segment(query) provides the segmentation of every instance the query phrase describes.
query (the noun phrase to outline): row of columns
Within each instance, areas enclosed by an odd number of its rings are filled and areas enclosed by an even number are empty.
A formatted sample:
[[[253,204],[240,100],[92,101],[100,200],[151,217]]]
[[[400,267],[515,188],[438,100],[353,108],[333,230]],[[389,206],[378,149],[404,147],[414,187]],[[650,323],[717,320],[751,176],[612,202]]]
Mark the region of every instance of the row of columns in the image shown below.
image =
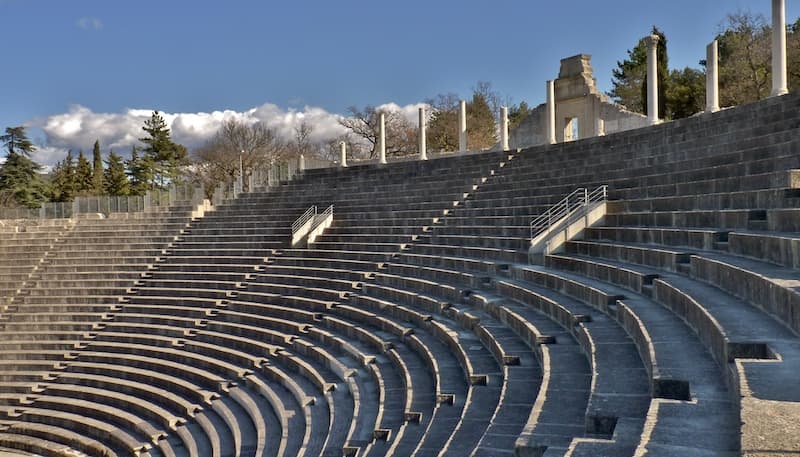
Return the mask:
[[[772,96],[780,96],[788,93],[787,78],[787,58],[786,35],[785,0],[772,0]],[[657,51],[660,36],[652,35],[645,38],[647,49],[647,83],[648,87],[647,98],[648,110],[647,115],[648,121],[652,124],[659,124],[658,110]],[[718,41],[715,40],[707,46],[706,73],[706,112],[714,112],[719,111]],[[549,144],[556,144],[556,126],[554,88],[554,81],[550,80],[547,84],[546,91],[546,138]],[[603,119],[598,119],[595,129],[597,135],[604,135]]]
[[[785,0],[772,0],[772,87],[771,96],[780,96],[788,93],[786,27]],[[715,40],[706,47],[706,112],[715,112],[720,109],[719,98],[718,41]],[[648,119],[653,123],[659,122],[657,114],[657,104],[658,98],[656,74],[656,67],[658,36],[653,35],[647,38],[648,52]]]
[[[466,102],[462,100],[459,104],[458,123],[459,145],[459,152],[468,152],[466,120]],[[420,107],[418,111],[419,119],[419,152],[420,160],[428,160],[426,140],[426,111],[424,107]],[[380,113],[378,123],[378,139],[377,146],[379,158],[379,163],[386,164],[386,141],[385,118],[384,113]],[[500,118],[500,131],[501,137],[500,144],[503,150],[509,150],[509,134],[508,111],[507,107],[501,107]],[[347,167],[347,147],[345,142],[340,142],[340,167]],[[301,166],[301,170],[305,167]]]
[[[788,94],[785,0],[772,0],[772,97]],[[658,109],[657,49],[660,36],[651,35],[645,38],[647,49],[647,102],[648,108],[647,117],[650,124],[659,124]],[[706,112],[715,112],[720,109],[719,98],[718,42],[715,40],[706,47]],[[556,117],[554,87],[554,80],[548,80],[546,88],[546,139],[549,144],[556,144]],[[466,102],[462,99],[459,104],[458,123],[459,153],[468,151],[466,120]],[[421,160],[427,160],[425,124],[426,120],[425,108],[419,108],[419,154]],[[501,150],[509,150],[508,112],[506,107],[502,107],[500,115]],[[385,135],[385,117],[382,112],[379,116],[379,138],[378,142],[379,160],[381,164],[386,164]],[[604,135],[604,119],[597,119],[594,132],[599,136]],[[341,142],[341,167],[347,167],[346,156],[346,144]]]

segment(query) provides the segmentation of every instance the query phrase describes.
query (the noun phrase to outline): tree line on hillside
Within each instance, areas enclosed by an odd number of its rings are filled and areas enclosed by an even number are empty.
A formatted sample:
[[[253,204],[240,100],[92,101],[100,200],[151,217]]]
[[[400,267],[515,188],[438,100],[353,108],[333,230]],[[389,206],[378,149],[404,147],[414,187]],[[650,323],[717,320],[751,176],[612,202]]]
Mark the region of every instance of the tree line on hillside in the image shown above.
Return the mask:
[[[187,148],[172,141],[169,128],[161,115],[155,110],[142,127],[146,134],[141,140],[141,150],[134,145],[129,159],[125,160],[111,149],[104,162],[99,141],[94,142],[91,162],[81,149],[76,158],[70,150],[64,159],[58,162],[47,176],[42,173],[43,167],[30,158],[37,147],[28,139],[24,126],[8,127],[0,138],[7,151],[6,160],[0,167],[0,206],[7,207],[22,206],[35,209],[46,201],[59,202],[71,202],[75,197],[98,195],[144,195],[148,190],[165,187],[169,183],[177,181],[183,175],[183,169],[189,162]]]
[[[68,202],[79,196],[98,195],[142,195],[152,189],[162,189],[171,183],[192,182],[204,185],[208,194],[220,183],[232,181],[243,168],[245,183],[253,170],[304,156],[335,160],[339,158],[339,143],[346,142],[350,158],[373,159],[377,152],[380,113],[385,116],[387,155],[400,156],[417,153],[418,126],[397,109],[369,105],[362,108],[353,107],[338,121],[347,133],[321,143],[312,142],[312,126],[303,120],[295,129],[291,138],[285,139],[263,123],[232,119],[226,121],[208,141],[191,151],[173,141],[167,123],[157,110],[141,127],[145,134],[126,159],[112,150],[104,160],[99,141],[94,143],[91,160],[80,150],[76,156],[70,152],[46,176],[31,156],[36,148],[27,137],[24,127],[8,127],[0,138],[7,151],[6,161],[0,167],[0,207],[22,206],[35,208],[47,201]],[[769,96],[771,76],[771,30],[763,17],[746,13],[737,13],[728,16],[718,35],[721,106],[732,106],[757,100]],[[705,108],[705,73],[703,68],[668,69],[667,37],[654,26],[653,32],[661,37],[658,48],[659,116],[668,120],[691,116]],[[497,120],[501,105],[509,105],[509,123],[512,130],[532,112],[527,103],[512,104],[492,88],[488,82],[479,81],[466,101],[468,146],[473,150],[488,149],[498,142]],[[613,71],[610,98],[634,111],[646,114],[646,45],[641,39]],[[452,92],[428,98],[427,143],[429,152],[454,151],[458,148],[457,122],[460,97]],[[790,91],[800,87],[800,19],[787,29]]]

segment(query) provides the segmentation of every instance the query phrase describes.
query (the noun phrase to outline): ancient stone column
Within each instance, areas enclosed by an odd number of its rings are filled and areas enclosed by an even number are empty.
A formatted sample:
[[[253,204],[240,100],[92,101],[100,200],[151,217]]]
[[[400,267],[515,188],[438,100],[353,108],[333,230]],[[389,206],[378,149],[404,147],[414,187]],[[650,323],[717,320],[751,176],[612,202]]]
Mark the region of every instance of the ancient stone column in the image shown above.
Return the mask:
[[[468,149],[467,138],[466,115],[466,102],[461,99],[459,107],[459,116],[458,120],[459,124],[458,133],[459,131],[459,152],[466,152]]]
[[[387,164],[386,155],[386,145],[385,118],[385,114],[380,112],[379,121],[379,148],[380,164]]]
[[[659,123],[658,112],[658,89],[657,66],[657,46],[660,39],[658,35],[651,35],[645,38],[648,50],[647,61],[647,86],[648,120],[651,125]]]
[[[772,0],[772,61],[772,96],[780,96],[788,93],[787,80],[787,54],[786,31],[785,4],[785,0]]]
[[[501,107],[500,118],[501,150],[505,151],[509,150],[509,138],[508,115],[508,107]]]
[[[348,167],[347,163],[346,150],[347,147],[345,142],[343,141],[341,142],[340,143],[340,163],[341,167]]]
[[[718,41],[715,40],[707,46],[706,73],[706,112],[712,113],[719,110],[719,97],[718,74]]]
[[[426,121],[425,108],[420,106],[419,111],[419,148],[420,160],[428,160],[426,149]]]
[[[554,84],[554,80],[548,80],[547,83],[546,111],[547,111],[546,122],[547,140],[549,144],[556,144],[556,126],[555,105]]]
[[[604,124],[604,120],[598,117],[595,121],[595,135],[598,136],[603,136],[605,135]]]

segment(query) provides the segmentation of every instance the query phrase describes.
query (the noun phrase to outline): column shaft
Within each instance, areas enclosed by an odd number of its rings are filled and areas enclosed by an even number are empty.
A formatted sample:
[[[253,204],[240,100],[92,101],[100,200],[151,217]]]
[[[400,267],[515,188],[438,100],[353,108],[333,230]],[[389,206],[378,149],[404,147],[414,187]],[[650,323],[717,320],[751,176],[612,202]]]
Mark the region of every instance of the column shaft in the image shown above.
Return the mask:
[[[427,160],[426,141],[426,115],[424,107],[419,107],[419,148],[420,160]]]
[[[466,102],[463,100],[461,100],[459,106],[459,119],[458,117],[459,126],[458,130],[459,134],[459,152],[466,152],[468,149],[467,137],[466,116]]]
[[[556,144],[556,119],[555,106],[554,83],[552,79],[547,82],[547,88],[546,107],[547,115],[546,120],[547,140],[549,144]]]
[[[718,74],[718,41],[715,40],[707,46],[706,73],[706,112],[715,112],[719,110],[719,97]]]
[[[385,120],[385,114],[380,112],[379,119],[379,148],[380,164],[387,164],[386,155],[386,143]]]
[[[785,0],[772,0],[772,29],[773,33],[772,40],[772,96],[779,96],[788,93],[787,76],[787,54],[786,31],[785,4]]]

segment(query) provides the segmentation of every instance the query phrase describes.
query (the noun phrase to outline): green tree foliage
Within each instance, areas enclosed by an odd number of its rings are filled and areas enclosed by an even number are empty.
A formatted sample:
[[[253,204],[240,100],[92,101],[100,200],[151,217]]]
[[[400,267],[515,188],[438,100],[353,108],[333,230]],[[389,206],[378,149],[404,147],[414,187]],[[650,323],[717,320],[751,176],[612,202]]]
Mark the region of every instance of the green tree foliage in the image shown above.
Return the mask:
[[[35,147],[27,137],[24,127],[6,127],[5,134],[0,137],[7,151],[6,161],[0,167],[0,202],[6,206],[24,206],[30,208],[39,208],[42,202],[46,201],[47,187],[40,173],[42,167],[28,157],[35,151]]]
[[[771,91],[771,29],[762,15],[755,15],[751,13],[738,12],[728,15],[721,31],[717,37],[719,44],[719,70],[720,104],[724,106],[733,106],[758,100],[768,96]]]
[[[51,174],[50,200],[56,202],[69,202],[73,200],[76,193],[76,170],[74,158],[71,151],[68,151],[66,158],[56,164]]]
[[[93,190],[95,195],[102,195],[104,191],[103,176],[104,178],[103,169],[103,165],[102,154],[100,148],[99,140],[96,140],[93,147]]]
[[[47,199],[47,187],[40,174],[42,167],[32,160],[24,155],[16,152],[9,152],[4,163],[0,167],[0,199],[7,206],[24,206],[30,208],[39,208]]]
[[[659,37],[656,51],[657,53],[657,74],[658,96],[658,117],[662,119],[667,118],[667,106],[670,102],[667,96],[671,82],[668,63],[667,42],[666,36],[654,26],[650,33]],[[645,77],[641,89],[642,104],[645,114],[648,110],[647,91],[648,91],[647,80]]]
[[[1,140],[9,153],[15,153],[24,155],[29,158],[36,147],[33,144],[28,138],[24,126],[18,126],[14,127],[6,127],[4,135],[0,136],[0,142]]]
[[[644,38],[638,42],[634,48],[627,51],[628,56],[625,60],[617,62],[617,68],[612,70],[612,89],[608,93],[613,101],[626,107],[628,110],[639,113],[645,113],[645,103],[642,98],[642,88],[646,79],[647,67],[647,48]]]
[[[432,110],[431,117],[428,123],[426,135],[428,149],[432,151],[457,151],[459,146],[458,129],[458,112],[459,98],[457,94],[451,93],[438,95],[435,99],[431,99],[427,101]]]
[[[794,23],[788,26],[787,43],[788,77],[788,84],[790,92],[800,89],[800,17]]]
[[[82,150],[80,150],[77,162],[75,174],[75,192],[77,196],[82,196],[91,195],[94,189],[93,174],[92,166],[84,154]]]
[[[124,162],[122,158],[112,150],[109,154],[103,180],[105,194],[115,196],[124,196],[130,194],[130,184],[127,176]]]
[[[143,161],[142,165],[152,165],[153,175],[152,185],[163,187],[169,183],[177,180],[181,173],[181,167],[188,164],[188,153],[185,147],[172,141],[170,131],[164,119],[158,111],[154,111],[150,119],[146,120],[142,128],[148,135],[139,139],[145,145],[143,151],[147,160]]]
[[[474,150],[491,148],[497,141],[497,127],[495,123],[495,109],[499,107],[499,97],[486,82],[479,82],[473,91],[472,98],[466,104],[467,126],[467,139],[469,149]],[[459,96],[453,93],[439,95],[435,98],[427,101],[432,110],[431,118],[428,123],[427,134],[428,146],[431,151],[457,151],[459,146],[458,125]]]
[[[670,83],[666,95],[668,101],[667,108],[666,118],[671,119],[678,119],[691,116],[705,109],[705,90],[706,78],[705,73],[699,70],[687,67],[682,70],[672,70],[670,73]]]
[[[136,145],[131,148],[131,157],[126,163],[129,179],[130,195],[136,195],[140,196],[144,195],[150,187],[153,180],[153,165],[148,156],[140,157]]]
[[[509,127],[509,131],[512,131],[516,128],[531,114],[531,110],[527,102],[523,101],[516,105],[510,106],[508,111]]]
[[[617,68],[612,70],[612,89],[608,94],[614,101],[635,112],[647,114],[647,48],[646,39],[642,37],[633,49],[629,50],[627,59],[617,62]],[[666,118],[668,101],[667,94],[670,83],[669,79],[667,45],[667,38],[655,25],[650,34],[660,36],[657,48],[657,71],[659,106],[659,118]]]

